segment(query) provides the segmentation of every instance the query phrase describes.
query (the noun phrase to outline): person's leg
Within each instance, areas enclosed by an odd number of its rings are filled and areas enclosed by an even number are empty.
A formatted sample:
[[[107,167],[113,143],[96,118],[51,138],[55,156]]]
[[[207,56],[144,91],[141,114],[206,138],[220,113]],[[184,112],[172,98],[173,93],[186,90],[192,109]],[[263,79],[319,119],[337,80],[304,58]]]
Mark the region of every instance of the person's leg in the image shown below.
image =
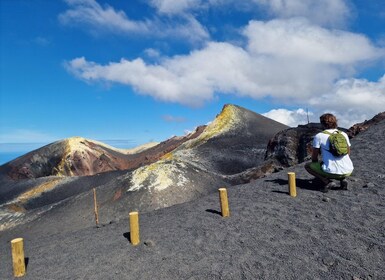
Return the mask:
[[[346,174],[342,175],[336,174],[331,174],[330,173],[329,178],[338,180],[340,183],[340,189],[344,190],[348,190],[348,182],[346,178],[352,174]]]
[[[322,175],[321,170],[321,164],[318,162],[310,162],[305,164],[305,168],[307,171],[309,173],[315,177],[321,180],[325,185],[329,183],[330,181],[331,180],[327,178]]]
[[[305,168],[307,171],[309,173],[317,178],[323,182],[323,185],[321,189],[322,192],[326,192],[329,190],[327,189],[333,188],[336,186],[334,182],[329,178],[325,176],[325,172],[321,169],[321,163],[317,162],[310,162],[306,164],[305,163]]]

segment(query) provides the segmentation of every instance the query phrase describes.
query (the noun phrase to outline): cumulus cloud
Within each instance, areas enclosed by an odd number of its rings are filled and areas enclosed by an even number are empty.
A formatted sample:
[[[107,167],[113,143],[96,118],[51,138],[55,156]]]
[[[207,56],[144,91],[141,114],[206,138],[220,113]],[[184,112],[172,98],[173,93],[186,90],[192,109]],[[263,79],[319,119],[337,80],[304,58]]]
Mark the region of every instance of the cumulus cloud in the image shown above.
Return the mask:
[[[155,17],[151,19],[135,20],[129,18],[124,11],[118,11],[108,5],[101,6],[96,0],[65,0],[70,7],[67,11],[59,15],[59,21],[64,25],[74,25],[84,27],[92,33],[107,32],[126,34],[140,34],[144,36],[169,37],[174,37],[185,38],[192,42],[196,42],[208,39],[209,35],[203,26],[193,17],[187,14],[181,17],[171,24],[167,21],[163,21],[161,18]]]
[[[188,12],[194,9],[200,8],[202,4],[201,0],[180,0],[176,1],[172,0],[151,0],[150,3],[153,6],[157,9],[159,13],[170,14],[178,14]]]
[[[161,54],[160,51],[152,48],[147,48],[149,49],[145,49],[144,52],[148,57],[153,58],[159,58]]]
[[[244,50],[225,43],[211,43],[203,50],[197,51],[185,56],[178,56],[168,59],[164,59],[163,64],[148,65],[140,58],[131,61],[123,59],[119,62],[106,65],[100,65],[94,62],[89,62],[83,57],[72,60],[66,64],[67,69],[80,78],[87,81],[103,81],[116,82],[132,86],[139,92],[143,94],[150,95],[159,100],[175,102],[187,105],[198,106],[211,99],[216,91],[225,92],[230,92],[235,91],[241,94],[249,92],[251,94],[254,90],[255,84],[247,74],[238,72],[243,65],[247,68],[242,71],[249,71],[249,57]]]
[[[380,112],[384,111],[385,105],[385,75],[375,82],[372,82],[365,79],[356,79],[352,78],[348,79],[342,79],[336,82],[332,91],[319,96],[315,96],[309,100],[309,104],[313,107],[323,111],[329,111],[340,116],[340,120],[339,124],[342,126],[349,127],[354,124],[370,118]]]
[[[351,12],[345,0],[325,0],[321,1],[317,0],[251,0],[255,3],[263,7],[274,16],[281,18],[304,17],[317,24],[324,26],[338,26],[345,25],[346,21],[349,19]]]
[[[251,21],[244,31],[248,44],[246,48],[226,43],[212,42],[202,49],[194,51],[187,55],[176,56],[162,59],[159,64],[147,64],[143,59],[125,60],[102,65],[87,60],[83,57],[75,59],[67,63],[67,68],[78,77],[87,81],[104,81],[122,83],[133,87],[140,93],[150,95],[157,99],[195,106],[202,104],[206,101],[211,100],[216,93],[226,93],[255,98],[262,98],[267,96],[289,102],[300,102],[313,96],[333,91],[335,81],[352,72],[357,63],[377,58],[384,53],[383,49],[376,48],[365,37],[347,32],[337,32],[314,26],[307,21],[301,20],[276,20],[269,22]],[[279,35],[288,33],[285,44]]]
[[[337,117],[339,126],[348,128],[355,124],[371,118],[378,113],[384,111],[385,105],[385,75],[376,82],[371,82],[365,79],[342,79],[336,82],[334,89],[330,92],[319,96],[315,96],[309,100],[308,105],[314,110],[308,113],[302,109],[292,110],[282,109],[274,109],[264,114],[265,116],[290,126],[295,126],[307,123],[307,113],[311,122],[319,122],[319,116],[325,113],[334,113]]]
[[[284,20],[274,20],[266,22],[258,21],[251,21],[244,31],[245,35],[249,38],[249,43],[248,48],[251,53],[271,55],[279,57],[286,57],[319,63],[338,64],[343,65],[357,63],[363,60],[375,59],[384,54],[384,50],[377,49],[371,43],[368,38],[362,35],[344,31],[326,29],[315,25],[304,19],[298,18]]]
[[[69,25],[75,25],[73,24],[91,26],[100,29],[106,29],[110,31],[129,32],[141,33],[149,31],[149,23],[145,21],[138,21],[130,20],[123,11],[117,11],[112,7],[107,5],[103,7],[94,0],[64,0],[71,8],[63,13],[59,15],[59,20],[62,24]]]
[[[325,26],[344,26],[351,16],[351,11],[346,0],[325,0],[321,1],[317,0],[245,0],[241,1],[231,0],[181,0],[177,1],[169,0],[151,0],[149,4],[157,9],[158,13],[170,15],[187,14],[191,14],[196,11],[203,10],[211,8],[216,9],[219,7],[225,7],[232,9],[247,11],[254,11],[258,9],[262,9],[273,17],[286,19],[294,17],[302,17],[307,19],[318,25]]]
[[[313,116],[313,113],[308,111],[301,108],[294,110],[289,110],[281,108],[282,109],[274,109],[268,112],[263,114],[265,116],[269,118],[292,127],[296,127],[299,124],[304,124],[308,123],[308,119],[310,122],[310,117]]]

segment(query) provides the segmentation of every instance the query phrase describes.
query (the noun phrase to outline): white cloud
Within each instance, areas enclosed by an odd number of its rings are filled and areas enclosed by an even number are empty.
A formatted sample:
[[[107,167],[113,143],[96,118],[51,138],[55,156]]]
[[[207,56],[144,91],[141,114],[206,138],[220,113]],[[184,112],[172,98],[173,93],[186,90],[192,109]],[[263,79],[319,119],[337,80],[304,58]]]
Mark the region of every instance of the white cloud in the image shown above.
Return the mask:
[[[359,62],[378,58],[384,51],[373,46],[366,38],[352,33],[332,31],[317,27],[304,20],[276,20],[265,23],[253,21],[244,29],[249,43],[246,49],[227,43],[210,42],[204,49],[193,51],[187,55],[164,58],[160,64],[148,64],[140,58],[131,61],[123,59],[119,62],[112,62],[106,65],[102,65],[88,61],[84,58],[78,58],[71,61],[67,64],[67,68],[78,77],[87,81],[104,81],[122,83],[133,87],[140,93],[150,95],[157,99],[195,106],[212,99],[215,93],[227,93],[258,98],[270,96],[283,102],[300,103],[304,100],[333,90],[335,81],[354,71],[355,67]],[[286,38],[282,40],[280,36],[286,34]]]
[[[313,110],[309,115],[310,122],[319,122],[319,116],[325,113],[334,113],[337,117],[339,126],[348,128],[357,123],[370,119],[375,115],[385,110],[385,75],[376,82],[370,82],[364,79],[344,79],[340,80],[335,84],[334,89],[330,93],[314,97],[309,100],[308,104]],[[307,114],[305,110],[301,109],[294,110],[280,109],[274,109],[262,115],[293,127],[298,125],[307,123]]]
[[[339,125],[345,127],[349,127],[354,124],[373,117],[376,114],[385,110],[385,75],[376,82],[371,82],[365,79],[340,79],[335,85],[332,92],[310,98],[309,103],[313,108],[317,108],[321,111],[329,111],[338,114],[340,117]]]
[[[190,42],[194,43],[208,40],[210,37],[210,35],[204,26],[202,26],[200,22],[194,17],[190,15],[185,15],[169,25],[165,24],[160,19],[153,23],[151,28],[152,30],[151,36],[156,36],[173,38],[175,37],[188,39]]]
[[[220,7],[226,7],[225,9],[237,10],[253,12],[262,8],[271,16],[286,19],[294,17],[301,17],[306,18],[314,23],[324,26],[344,26],[351,16],[351,11],[349,6],[345,0],[325,0],[321,1],[317,0],[244,0],[240,1],[232,0],[180,0],[176,1],[172,0],[151,0],[149,4],[157,9],[158,13],[162,14],[166,14],[171,16],[183,14],[191,14],[196,11],[200,11],[210,9],[217,9]]]
[[[149,49],[145,49],[144,52],[148,57],[155,58],[159,58],[161,54],[160,54],[159,50],[158,50],[151,48],[147,48]]]
[[[292,127],[295,127],[300,124],[304,124],[308,123],[308,117],[310,121],[310,117],[313,116],[313,113],[305,110],[301,108],[296,110],[289,110],[281,108],[282,109],[274,109],[268,112],[263,114],[265,116],[269,118]]]
[[[250,0],[265,8],[274,16],[281,18],[304,17],[317,24],[324,26],[338,26],[345,25],[351,14],[349,7],[345,0],[321,0],[323,1],[315,0]]]
[[[364,35],[338,30],[329,30],[312,24],[307,20],[299,18],[285,20],[274,20],[266,22],[258,21],[251,21],[244,31],[245,35],[249,38],[249,43],[248,48],[251,53],[259,54],[272,55],[278,57],[291,58],[318,63],[337,64],[343,65],[357,63],[364,60],[375,59],[384,54],[384,50],[376,49]]]
[[[107,5],[103,7],[94,0],[65,0],[68,5],[73,8],[59,15],[59,19],[62,24],[69,25],[77,24],[91,26],[95,28],[106,29],[110,31],[129,32],[141,33],[149,31],[149,23],[144,21],[134,21],[129,19],[123,11],[116,11],[114,8]]]
[[[157,8],[158,12],[161,13],[173,15],[188,12],[193,9],[198,8],[202,5],[202,1],[200,0],[177,0],[179,1],[171,0],[150,0],[150,4]]]
[[[204,27],[193,17],[187,14],[170,23],[170,19],[164,21],[160,18],[154,17],[153,19],[137,20],[133,20],[128,17],[125,12],[121,10],[117,11],[112,7],[108,5],[102,7],[96,0],[64,0],[71,8],[59,15],[59,21],[64,25],[73,25],[82,27],[94,34],[98,34],[101,32],[107,32],[123,34],[132,34],[146,36],[177,38],[184,38],[192,42],[197,42],[207,40],[210,36]]]
[[[239,72],[243,64],[246,68],[245,71],[249,71],[249,56],[241,49],[225,43],[211,43],[204,50],[192,52],[189,56],[178,56],[164,60],[162,65],[148,65],[140,58],[130,61],[123,59],[117,63],[110,63],[104,66],[85,60],[85,58],[77,58],[67,63],[67,69],[77,76],[87,81],[107,81],[116,82],[132,86],[138,91],[144,94],[150,95],[157,99],[179,103],[194,106],[200,105],[205,101],[212,99],[215,91],[228,92],[236,91],[241,94],[254,91],[256,86],[250,78],[243,73]]]

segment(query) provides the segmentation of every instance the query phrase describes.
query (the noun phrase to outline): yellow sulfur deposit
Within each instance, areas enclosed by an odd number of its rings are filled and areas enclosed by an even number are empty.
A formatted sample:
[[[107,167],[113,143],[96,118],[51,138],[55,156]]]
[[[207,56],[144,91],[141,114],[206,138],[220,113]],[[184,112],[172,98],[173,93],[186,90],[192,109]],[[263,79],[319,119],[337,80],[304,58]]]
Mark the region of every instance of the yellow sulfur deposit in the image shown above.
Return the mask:
[[[173,161],[168,161],[162,160],[157,162],[150,165],[139,168],[133,172],[131,182],[131,186],[127,191],[134,191],[144,187],[148,187],[158,191],[165,189],[173,185],[179,186],[183,186],[187,181],[182,171],[177,167]],[[182,163],[178,163],[183,167],[185,165]]]
[[[68,165],[66,160],[69,155],[70,155],[71,149],[70,142],[68,138],[66,141],[65,139],[65,151],[60,162],[57,167],[54,168],[53,173],[54,176],[65,176],[67,175],[66,170],[69,170],[71,173],[71,170]]]
[[[57,178],[53,180],[42,184],[20,195],[16,200],[21,202],[22,203],[23,203],[30,199],[38,196],[42,193],[53,189],[62,179],[63,178]]]
[[[239,110],[236,106],[230,105],[226,105],[223,109],[221,113],[217,116],[213,122],[209,124],[199,137],[191,140],[182,145],[184,149],[185,148],[192,148],[202,144],[206,142],[211,138],[217,135],[219,135],[228,131],[240,122],[239,114]]]

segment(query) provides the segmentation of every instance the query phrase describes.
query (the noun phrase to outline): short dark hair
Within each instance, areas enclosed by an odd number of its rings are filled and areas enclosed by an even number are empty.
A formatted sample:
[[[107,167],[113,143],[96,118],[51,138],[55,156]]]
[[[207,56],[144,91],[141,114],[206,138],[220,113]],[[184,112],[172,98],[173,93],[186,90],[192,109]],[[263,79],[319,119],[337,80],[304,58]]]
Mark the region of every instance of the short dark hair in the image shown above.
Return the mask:
[[[333,129],[338,127],[337,121],[336,117],[333,114],[327,113],[320,116],[320,121],[323,127],[327,129]]]

